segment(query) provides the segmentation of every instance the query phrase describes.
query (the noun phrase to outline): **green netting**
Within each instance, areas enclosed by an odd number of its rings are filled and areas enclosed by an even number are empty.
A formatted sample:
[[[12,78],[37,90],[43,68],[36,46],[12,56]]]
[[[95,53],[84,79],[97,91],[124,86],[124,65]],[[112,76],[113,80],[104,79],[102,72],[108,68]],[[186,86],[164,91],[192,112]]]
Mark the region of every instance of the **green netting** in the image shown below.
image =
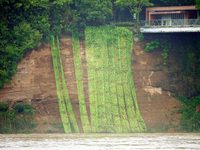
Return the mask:
[[[85,31],[86,53],[87,64],[88,80],[89,95],[90,105],[90,116],[91,120],[92,132],[142,132],[147,131],[142,117],[140,114],[137,102],[133,80],[131,72],[131,65],[132,43],[133,39],[132,32],[125,28],[110,26],[101,26],[99,27],[87,27]]]
[[[90,106],[90,113],[91,125],[89,122],[85,100],[83,84],[83,75],[79,39],[79,35],[72,33],[72,40],[74,63],[78,96],[79,102],[80,116],[83,129],[84,132],[142,132],[146,131],[146,127],[139,110],[131,70],[131,53],[132,55],[133,37],[132,32],[125,28],[110,26],[102,26],[98,27],[87,27],[85,31],[86,54],[88,78],[88,90]],[[61,117],[63,124],[66,133],[70,133],[72,127],[77,132],[79,132],[66,86],[63,70],[59,47],[59,42],[57,38],[57,49],[55,48],[54,39],[52,36],[51,46],[57,90]],[[68,119],[69,114],[70,124]]]
[[[64,75],[61,58],[60,54],[59,43],[58,36],[57,39],[57,48],[55,48],[55,43],[54,38],[55,37],[51,36],[51,47],[52,55],[54,70],[55,78],[56,82],[57,92],[58,97],[59,107],[61,118],[65,132],[66,133],[70,133],[72,132],[71,127],[77,134],[79,131],[76,121],[73,111],[71,103],[69,97],[67,89]],[[69,114],[69,118],[68,120],[68,116]],[[67,107],[67,111],[66,109]],[[67,113],[68,111],[68,115]],[[69,120],[70,118],[70,122]]]
[[[79,35],[74,33],[72,35],[72,41],[73,53],[74,63],[76,79],[77,90],[79,102],[80,115],[81,119],[82,126],[83,128],[83,132],[91,132],[90,124],[89,121],[88,117],[87,110],[85,102],[84,90],[83,83],[83,76],[82,67],[81,54],[80,50]]]
[[[54,68],[54,72],[56,84],[58,98],[59,108],[60,114],[64,129],[65,133],[71,133],[70,122],[69,124],[68,116],[66,110],[66,108],[63,95],[61,86],[60,75],[58,66],[58,62],[56,50],[55,45],[54,38],[55,37],[51,36],[51,48],[53,63]]]

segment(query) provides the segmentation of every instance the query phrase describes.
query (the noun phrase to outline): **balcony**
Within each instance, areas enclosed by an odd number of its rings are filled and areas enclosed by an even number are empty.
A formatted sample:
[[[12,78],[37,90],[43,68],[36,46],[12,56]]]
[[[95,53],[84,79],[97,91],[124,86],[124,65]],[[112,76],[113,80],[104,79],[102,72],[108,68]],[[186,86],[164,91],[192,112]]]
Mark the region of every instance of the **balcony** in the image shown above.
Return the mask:
[[[144,20],[140,20],[139,23],[140,28],[140,32],[145,33],[162,33],[179,32],[200,32],[200,19],[170,19],[166,20],[162,19],[163,20],[150,20],[148,21]]]
[[[150,20],[148,21],[144,20],[140,20],[139,22],[139,26],[142,27],[148,27],[163,26],[161,27],[166,26],[200,26],[200,19],[176,19],[164,20],[158,19],[160,20]]]

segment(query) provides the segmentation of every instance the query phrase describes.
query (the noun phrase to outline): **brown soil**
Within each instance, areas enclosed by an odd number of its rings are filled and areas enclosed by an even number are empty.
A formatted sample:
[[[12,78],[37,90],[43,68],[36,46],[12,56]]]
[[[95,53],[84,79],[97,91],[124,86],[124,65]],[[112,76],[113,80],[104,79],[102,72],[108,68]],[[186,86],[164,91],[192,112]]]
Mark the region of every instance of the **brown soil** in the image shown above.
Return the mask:
[[[178,124],[181,115],[173,112],[177,112],[177,108],[180,104],[180,102],[174,98],[172,98],[172,94],[170,91],[169,74],[169,70],[167,66],[162,65],[165,60],[161,55],[161,51],[155,51],[150,53],[144,51],[141,47],[143,43],[139,43],[133,46],[132,63],[132,72],[136,91],[139,107],[144,120],[149,131],[156,129],[156,131],[162,131],[163,125],[169,125],[170,121],[174,125]],[[169,128],[168,132],[174,132],[173,128]]]
[[[63,128],[58,128],[53,124],[57,123],[61,126],[61,122],[58,105],[55,80],[51,54],[50,45],[40,46],[40,50],[33,50],[24,57],[18,65],[18,72],[13,78],[10,84],[5,85],[4,89],[0,90],[0,101],[11,100],[13,107],[18,102],[30,102],[34,107],[36,114],[34,118],[37,123],[36,132],[42,133],[45,132],[63,132]],[[161,52],[157,51],[149,53],[145,52],[141,47],[142,43],[140,42],[133,46],[132,65],[132,72],[135,85],[138,102],[141,114],[146,124],[148,131],[157,131],[162,130],[162,125],[167,125],[171,122],[173,124],[177,124],[181,115],[174,113],[177,109],[175,107],[179,105],[179,101],[171,97],[169,77],[169,69],[165,66],[161,65],[164,61],[161,55]],[[60,39],[60,46],[61,54],[66,81],[70,99],[72,104],[77,123],[81,132],[82,131],[76,86],[76,83],[73,60],[72,43],[71,37],[64,37]],[[87,70],[85,51],[85,42],[80,41],[81,46],[80,50],[82,55],[83,77],[85,96],[88,114],[89,114],[89,98],[88,93]],[[173,128],[171,128],[167,131],[174,132]]]

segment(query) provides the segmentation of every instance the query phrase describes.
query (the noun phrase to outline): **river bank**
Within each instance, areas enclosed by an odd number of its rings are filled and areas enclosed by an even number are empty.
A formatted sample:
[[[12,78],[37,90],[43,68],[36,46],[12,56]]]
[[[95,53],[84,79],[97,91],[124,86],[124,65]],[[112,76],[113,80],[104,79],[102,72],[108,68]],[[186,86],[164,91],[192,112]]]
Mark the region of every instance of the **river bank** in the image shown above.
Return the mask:
[[[14,134],[8,135],[10,134],[6,134],[1,135],[0,140],[0,148],[3,150],[14,150],[12,149],[28,150],[26,149],[32,150],[36,149],[39,150],[58,150],[62,149],[79,150],[83,149],[86,150],[98,149],[99,150],[123,149],[164,149],[172,149],[176,150],[181,149],[191,149],[195,150],[199,149],[200,145],[200,134],[180,133],[137,133],[133,134]]]

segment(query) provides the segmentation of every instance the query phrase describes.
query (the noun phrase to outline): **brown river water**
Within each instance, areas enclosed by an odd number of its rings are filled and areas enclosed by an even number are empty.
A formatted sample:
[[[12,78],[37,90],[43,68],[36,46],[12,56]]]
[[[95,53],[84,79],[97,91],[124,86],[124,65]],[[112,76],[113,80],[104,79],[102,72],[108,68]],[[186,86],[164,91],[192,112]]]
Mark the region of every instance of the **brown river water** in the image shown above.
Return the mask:
[[[200,150],[200,133],[195,134],[191,133],[172,133],[174,134],[168,133],[133,133],[127,134],[122,134],[0,134],[0,150],[109,150],[138,149],[150,150],[159,149],[180,150],[185,149]]]

